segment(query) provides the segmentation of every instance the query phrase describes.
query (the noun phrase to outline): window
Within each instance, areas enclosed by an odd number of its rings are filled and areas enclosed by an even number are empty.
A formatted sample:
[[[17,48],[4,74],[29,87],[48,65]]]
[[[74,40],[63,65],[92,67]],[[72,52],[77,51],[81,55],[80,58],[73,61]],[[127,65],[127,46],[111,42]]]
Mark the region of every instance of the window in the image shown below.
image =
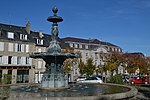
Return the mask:
[[[20,34],[20,40],[27,40],[27,35],[23,34]]]
[[[12,52],[13,50],[13,43],[8,43],[8,51]]]
[[[77,44],[77,48],[79,48],[79,46],[81,45]]]
[[[20,52],[21,52],[21,44],[18,44],[17,51]]]
[[[29,57],[26,57],[26,64],[29,64]]]
[[[110,48],[110,51],[112,51],[112,48]]]
[[[4,51],[4,42],[0,42],[0,51]]]
[[[88,53],[86,53],[86,58],[88,55]]]
[[[17,58],[17,64],[21,64],[21,57],[19,55]]]
[[[18,52],[24,52],[24,44],[17,44],[16,42],[15,47],[15,51]]]
[[[88,60],[88,53],[86,53],[86,60]]]
[[[11,64],[12,58],[12,56],[8,56],[8,64]]]
[[[43,45],[43,40],[39,39],[37,39],[37,44],[42,45]]]
[[[41,69],[42,67],[42,61],[38,61],[38,69]]]
[[[8,38],[13,39],[14,39],[14,33],[12,32],[8,32]]]

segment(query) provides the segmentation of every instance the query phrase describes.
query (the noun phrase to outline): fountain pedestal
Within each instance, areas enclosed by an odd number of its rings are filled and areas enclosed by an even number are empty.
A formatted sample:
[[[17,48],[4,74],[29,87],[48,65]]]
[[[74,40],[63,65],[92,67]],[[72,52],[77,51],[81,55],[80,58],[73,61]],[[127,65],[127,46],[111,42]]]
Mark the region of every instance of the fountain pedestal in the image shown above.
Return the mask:
[[[45,68],[46,66],[46,69],[43,75],[41,83],[41,87],[44,88],[48,89],[51,88],[55,89],[59,88],[63,88],[68,87],[68,78],[69,77],[65,76],[63,68],[63,63],[66,59],[71,58],[77,58],[77,55],[70,53],[62,53],[61,50],[61,46],[60,48],[57,38],[58,40],[58,24],[56,23],[61,22],[64,20],[61,17],[57,16],[57,12],[58,10],[55,6],[52,10],[54,14],[53,16],[48,17],[47,21],[53,22],[52,27],[51,35],[52,41],[51,41],[49,46],[47,50],[47,52],[36,53],[32,53],[30,56],[30,57],[35,58],[42,58],[46,63]]]

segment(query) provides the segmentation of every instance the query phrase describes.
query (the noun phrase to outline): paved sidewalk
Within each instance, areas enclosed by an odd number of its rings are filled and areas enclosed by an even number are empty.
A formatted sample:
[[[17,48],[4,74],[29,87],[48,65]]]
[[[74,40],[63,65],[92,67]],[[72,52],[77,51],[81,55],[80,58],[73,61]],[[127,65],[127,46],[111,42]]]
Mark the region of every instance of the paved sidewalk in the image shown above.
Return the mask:
[[[146,96],[142,93],[138,92],[137,96],[135,97],[139,100],[150,100],[150,98]],[[150,96],[150,91],[149,94]]]
[[[137,99],[142,100],[150,100],[150,85],[141,85],[141,88],[145,90],[146,91],[138,91],[138,93],[136,97]]]

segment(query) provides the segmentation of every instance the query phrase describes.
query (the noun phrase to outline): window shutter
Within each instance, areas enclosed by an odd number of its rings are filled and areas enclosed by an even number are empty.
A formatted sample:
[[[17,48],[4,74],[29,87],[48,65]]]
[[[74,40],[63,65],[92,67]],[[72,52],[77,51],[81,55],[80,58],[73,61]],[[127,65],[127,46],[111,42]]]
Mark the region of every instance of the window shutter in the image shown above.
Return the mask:
[[[0,51],[4,51],[4,42],[0,42]]]
[[[29,52],[29,45],[26,45],[26,52]]]
[[[16,42],[15,47],[15,52],[18,52],[18,44]]]
[[[24,44],[22,44],[21,47],[21,52],[24,52]]]
[[[22,65],[25,65],[26,63],[26,57],[22,57]]]
[[[17,56],[13,56],[12,58],[12,62],[13,64],[17,64]]]
[[[43,40],[41,40],[41,44],[43,45]]]
[[[29,58],[29,64],[32,65],[32,58]]]
[[[13,50],[13,43],[8,43],[8,51],[12,52]]]
[[[8,56],[3,56],[2,59],[2,63],[4,64],[8,64]]]
[[[25,40],[27,40],[27,35],[25,35]]]

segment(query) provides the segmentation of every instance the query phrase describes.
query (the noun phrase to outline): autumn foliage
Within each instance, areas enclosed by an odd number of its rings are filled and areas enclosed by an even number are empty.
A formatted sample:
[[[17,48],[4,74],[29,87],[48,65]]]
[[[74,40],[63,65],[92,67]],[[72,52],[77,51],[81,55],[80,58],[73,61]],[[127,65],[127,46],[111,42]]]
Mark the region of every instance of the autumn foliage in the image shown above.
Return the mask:
[[[148,60],[146,58],[143,54],[139,53],[126,53],[122,54],[122,53],[113,52],[112,54],[108,59],[108,63],[105,65],[110,68],[107,69],[112,72],[112,71],[117,70],[117,69],[120,63],[121,64],[125,67],[124,68],[129,72],[127,73],[135,73],[135,72],[139,67],[140,71],[140,74],[144,74],[148,73],[148,70],[147,70],[149,66]]]

